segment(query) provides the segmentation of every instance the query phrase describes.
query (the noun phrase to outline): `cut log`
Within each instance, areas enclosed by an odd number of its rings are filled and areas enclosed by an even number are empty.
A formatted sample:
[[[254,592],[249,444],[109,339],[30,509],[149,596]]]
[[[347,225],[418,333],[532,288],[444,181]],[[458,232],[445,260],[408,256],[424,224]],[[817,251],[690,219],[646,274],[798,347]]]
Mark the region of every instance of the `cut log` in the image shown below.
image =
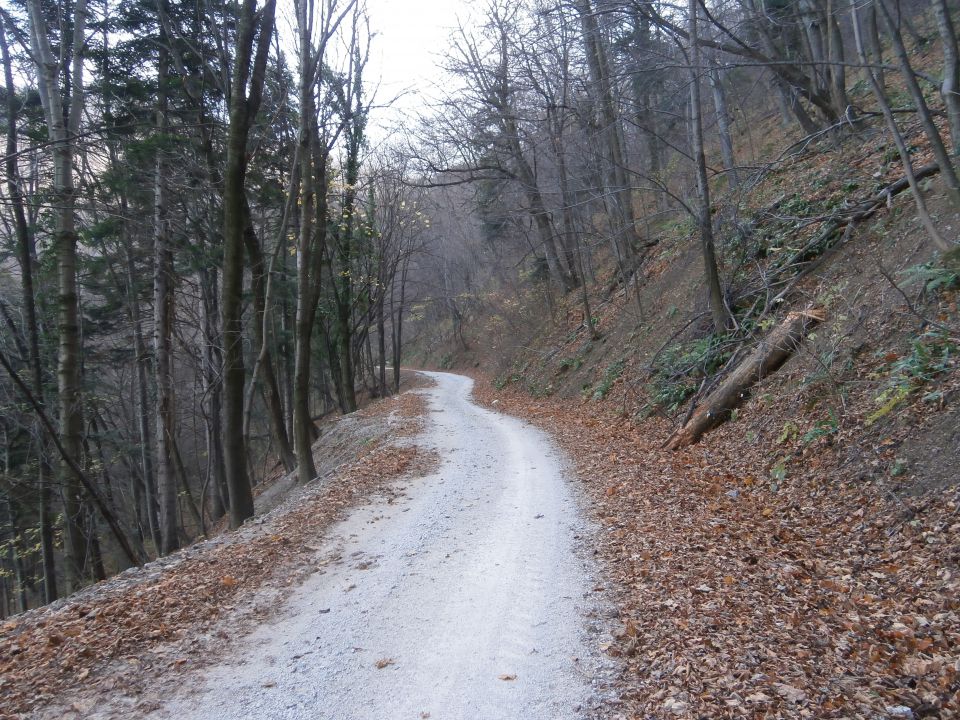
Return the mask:
[[[683,427],[668,439],[666,449],[676,450],[696,443],[706,432],[727,420],[733,410],[746,401],[752,386],[778,369],[790,358],[810,330],[825,319],[825,313],[821,308],[789,313],[782,324],[772,331],[738,367],[711,393]]]

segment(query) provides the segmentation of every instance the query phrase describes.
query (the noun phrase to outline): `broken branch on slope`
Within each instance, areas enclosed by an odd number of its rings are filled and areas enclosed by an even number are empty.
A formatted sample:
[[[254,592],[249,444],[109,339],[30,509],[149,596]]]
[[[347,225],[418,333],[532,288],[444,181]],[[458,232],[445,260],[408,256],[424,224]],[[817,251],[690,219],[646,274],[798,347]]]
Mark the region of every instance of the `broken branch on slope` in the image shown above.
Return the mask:
[[[825,313],[821,308],[789,313],[783,323],[769,334],[717,389],[712,392],[682,428],[671,436],[666,443],[667,449],[676,450],[696,443],[706,432],[727,420],[731,412],[745,401],[752,386],[778,369],[791,357],[812,327],[825,320]]]

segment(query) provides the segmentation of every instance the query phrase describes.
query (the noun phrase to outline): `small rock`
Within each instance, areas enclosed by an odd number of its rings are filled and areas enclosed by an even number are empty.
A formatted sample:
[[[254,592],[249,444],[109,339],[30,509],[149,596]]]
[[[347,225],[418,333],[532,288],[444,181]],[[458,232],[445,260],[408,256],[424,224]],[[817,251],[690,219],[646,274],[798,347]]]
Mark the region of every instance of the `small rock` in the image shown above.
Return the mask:
[[[682,715],[688,710],[688,703],[684,701],[674,698],[669,698],[664,702],[663,709],[667,712],[677,715]]]
[[[885,709],[888,716],[895,718],[904,718],[908,720],[912,720],[915,716],[911,708],[901,705],[890,706]]]

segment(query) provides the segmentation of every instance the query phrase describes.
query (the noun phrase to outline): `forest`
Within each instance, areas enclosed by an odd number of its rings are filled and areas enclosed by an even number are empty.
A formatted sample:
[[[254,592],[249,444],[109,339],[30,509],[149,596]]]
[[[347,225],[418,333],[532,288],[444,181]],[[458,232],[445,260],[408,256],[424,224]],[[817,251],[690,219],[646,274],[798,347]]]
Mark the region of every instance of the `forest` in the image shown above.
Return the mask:
[[[366,124],[373,99],[365,69],[370,37],[357,2],[298,3],[280,42],[275,3],[11,3],[2,10],[6,146],[3,213],[2,302],[3,594],[5,613],[44,603],[129,566],[166,554],[212,530],[224,516],[236,528],[253,513],[252,488],[278,465],[306,481],[316,476],[311,449],[319,416],[356,410],[358,394],[385,396],[398,380],[406,275],[424,240],[417,190],[406,182],[402,160],[394,153],[370,151]]]
[[[957,214],[960,209],[960,67],[955,8],[946,0],[492,0],[470,4],[470,21],[449,29],[449,44],[436,50],[442,80],[417,110],[394,114],[369,61],[378,39],[364,0],[5,0],[0,8],[5,147],[0,220],[0,617],[32,609],[251,519],[257,489],[283,473],[305,485],[318,476],[314,446],[328,420],[400,391],[402,366],[470,367],[541,396],[554,394],[554,379],[533,379],[529,348],[552,332],[584,344],[552,377],[578,372],[591,348],[611,337],[610,303],[646,344],[643,390],[624,389],[622,410],[674,418],[673,448],[683,447],[737,411],[747,388],[777,368],[827,315],[803,288],[814,272],[888,215],[907,212],[931,259],[912,266],[923,287],[919,296],[879,266],[922,325],[920,382],[887,388],[887,413],[954,366],[956,316],[924,314],[958,285]],[[633,361],[627,352],[570,394],[603,400]],[[752,367],[741,368],[757,338],[772,330],[788,338],[778,361],[760,353]],[[656,299],[680,284],[691,289],[677,304],[658,308]],[[831,414],[816,427],[826,437],[842,424]]]

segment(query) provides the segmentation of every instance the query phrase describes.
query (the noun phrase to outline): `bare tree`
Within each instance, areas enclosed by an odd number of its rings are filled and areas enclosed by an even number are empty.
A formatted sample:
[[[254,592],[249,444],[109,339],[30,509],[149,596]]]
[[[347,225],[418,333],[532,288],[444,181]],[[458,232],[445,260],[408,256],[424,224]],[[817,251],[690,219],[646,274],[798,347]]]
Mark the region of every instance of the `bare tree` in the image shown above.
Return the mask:
[[[715,332],[719,334],[725,332],[732,319],[725,303],[717,265],[710,197],[710,192],[704,148],[700,85],[701,63],[701,51],[699,42],[698,17],[700,13],[697,0],[688,1],[690,84],[690,122],[696,173],[699,204],[697,218],[711,313]]]
[[[250,128],[261,102],[268,56],[273,36],[276,0],[267,0],[258,12],[256,0],[243,0],[238,19],[236,44],[229,103],[229,119],[226,168],[224,174],[223,209],[224,262],[222,300],[224,359],[224,417],[226,478],[230,502],[230,527],[237,527],[254,514],[254,508],[243,431],[243,412],[245,383],[242,317],[244,234],[246,228],[244,195],[248,158],[247,145]]]
[[[87,8],[86,0],[78,0],[63,7],[62,27],[72,26],[72,38],[61,38],[61,43],[69,43],[72,59],[69,69],[62,72],[61,65],[50,44],[44,6],[40,0],[28,0],[28,8],[33,59],[37,66],[40,91],[54,163],[53,197],[56,208],[54,237],[58,267],[58,380],[60,440],[66,454],[77,463],[81,459],[82,449],[83,417],[80,356],[81,345],[77,267],[76,193],[73,164],[75,143],[79,133],[84,101],[84,72]],[[66,530],[66,576],[68,589],[73,590],[82,584],[85,569],[87,544],[83,526],[80,481],[70,463],[62,462],[57,472],[64,498],[64,522]],[[62,83],[65,79],[70,92],[64,97]]]

